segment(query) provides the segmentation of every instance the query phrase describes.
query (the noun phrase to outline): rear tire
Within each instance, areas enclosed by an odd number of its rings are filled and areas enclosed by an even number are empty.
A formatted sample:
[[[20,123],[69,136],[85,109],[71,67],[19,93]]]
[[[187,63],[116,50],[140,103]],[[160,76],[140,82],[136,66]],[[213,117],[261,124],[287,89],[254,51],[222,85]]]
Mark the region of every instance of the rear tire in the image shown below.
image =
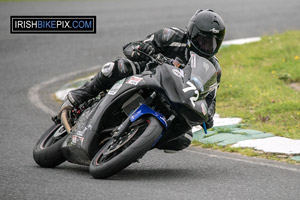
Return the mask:
[[[54,124],[45,132],[36,144],[33,150],[33,157],[36,163],[42,167],[49,168],[53,168],[66,161],[61,148],[63,143],[67,137],[67,133],[64,128],[63,125],[59,124]]]
[[[102,147],[94,157],[90,164],[89,170],[92,176],[96,178],[103,179],[107,178],[115,174],[128,166],[132,163],[136,161],[143,156],[146,152],[150,150],[160,137],[163,130],[163,126],[158,119],[152,116],[147,116],[141,119],[149,124],[147,126],[144,130],[140,130],[140,134],[138,129],[132,138],[130,138],[130,131],[135,130],[134,128],[128,131],[129,134],[127,142],[124,142],[121,147],[113,149],[112,146],[118,146],[118,142],[114,143],[112,138],[103,148]]]

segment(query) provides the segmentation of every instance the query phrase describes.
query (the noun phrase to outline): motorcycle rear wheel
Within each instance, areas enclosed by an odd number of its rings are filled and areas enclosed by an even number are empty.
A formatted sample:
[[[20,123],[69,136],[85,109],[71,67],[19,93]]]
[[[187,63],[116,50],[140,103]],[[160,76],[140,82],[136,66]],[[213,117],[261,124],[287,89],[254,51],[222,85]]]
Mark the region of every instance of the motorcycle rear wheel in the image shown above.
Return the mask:
[[[144,155],[148,151],[149,151],[159,138],[163,130],[163,126],[158,119],[152,116],[146,116],[138,120],[139,122],[134,122],[122,137],[117,140],[112,139],[108,141],[106,145],[97,152],[90,164],[89,170],[92,176],[96,178],[103,179],[107,178],[115,174],[128,166],[132,163],[136,161]]]
[[[62,124],[54,124],[43,134],[36,144],[33,150],[33,157],[36,163],[42,167],[48,168],[52,168],[57,166],[66,161],[66,160],[61,149],[62,145],[65,140],[67,136],[67,133]]]

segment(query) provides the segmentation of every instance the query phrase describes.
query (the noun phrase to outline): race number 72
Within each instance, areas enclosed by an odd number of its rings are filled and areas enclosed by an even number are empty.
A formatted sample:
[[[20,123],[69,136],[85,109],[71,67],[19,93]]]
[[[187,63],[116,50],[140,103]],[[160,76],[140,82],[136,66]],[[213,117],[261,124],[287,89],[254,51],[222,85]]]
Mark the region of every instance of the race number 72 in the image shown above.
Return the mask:
[[[193,102],[196,102],[198,100],[199,96],[199,92],[194,84],[189,81],[186,83],[191,87],[187,87],[183,89],[184,94],[185,93],[189,91],[193,90],[196,95],[197,95],[196,97],[194,96],[190,97],[190,100],[193,106],[194,107],[195,107],[195,103]]]

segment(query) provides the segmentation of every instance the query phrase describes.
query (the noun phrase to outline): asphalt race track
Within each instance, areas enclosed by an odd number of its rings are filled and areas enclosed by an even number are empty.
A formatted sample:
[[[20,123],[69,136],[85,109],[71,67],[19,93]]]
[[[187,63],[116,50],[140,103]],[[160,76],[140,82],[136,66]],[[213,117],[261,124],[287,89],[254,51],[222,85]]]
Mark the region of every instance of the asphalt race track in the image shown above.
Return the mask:
[[[245,2],[240,0],[218,0],[204,1],[198,0],[176,1],[166,0],[162,1],[126,0],[101,0],[103,1],[29,2],[0,2],[0,13],[0,116],[1,135],[0,144],[0,199],[173,199],[300,199],[300,166],[208,150],[197,148],[191,148],[179,153],[170,155],[156,150],[148,153],[142,160],[107,180],[96,180],[90,176],[86,167],[66,163],[54,169],[39,168],[32,159],[32,149],[38,138],[51,124],[50,115],[33,105],[28,96],[29,90],[43,82],[73,72],[103,64],[122,54],[121,48],[126,42],[142,39],[147,35],[163,27],[185,27],[189,19],[198,8],[211,8],[220,14],[227,25],[226,40],[258,36],[300,29],[300,0],[254,0]],[[77,35],[65,34],[9,34],[10,15],[97,15],[97,34],[81,34]],[[53,101],[51,94],[66,81],[61,81],[39,90],[40,100],[52,110],[57,110],[59,105]]]

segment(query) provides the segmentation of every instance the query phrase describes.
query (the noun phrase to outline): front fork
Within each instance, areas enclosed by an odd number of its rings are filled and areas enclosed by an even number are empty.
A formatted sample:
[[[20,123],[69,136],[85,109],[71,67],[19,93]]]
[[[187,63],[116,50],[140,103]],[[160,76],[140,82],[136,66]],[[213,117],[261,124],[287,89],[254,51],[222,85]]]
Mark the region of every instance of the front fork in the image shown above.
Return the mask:
[[[141,105],[127,117],[125,121],[113,131],[113,135],[112,137],[117,140],[118,139],[123,135],[130,125],[132,123],[144,115],[149,115],[149,114],[157,118],[162,124],[165,128],[166,130],[168,126],[170,126],[175,117],[173,114],[167,119],[166,120],[165,116],[158,112],[154,110],[148,106],[146,105],[150,105],[153,101],[153,100],[156,96],[156,94],[154,91],[149,97],[145,99],[143,104]]]
[[[149,115],[149,114],[157,118],[162,124],[165,128],[166,129],[171,123],[175,117],[174,115],[173,115],[166,120],[165,116],[164,116],[158,112],[155,111],[151,108],[144,104],[140,105],[135,111],[126,118],[124,122],[113,131],[113,135],[112,137],[117,140],[118,139],[123,135],[130,125],[130,124],[134,122],[142,116],[145,115]]]

